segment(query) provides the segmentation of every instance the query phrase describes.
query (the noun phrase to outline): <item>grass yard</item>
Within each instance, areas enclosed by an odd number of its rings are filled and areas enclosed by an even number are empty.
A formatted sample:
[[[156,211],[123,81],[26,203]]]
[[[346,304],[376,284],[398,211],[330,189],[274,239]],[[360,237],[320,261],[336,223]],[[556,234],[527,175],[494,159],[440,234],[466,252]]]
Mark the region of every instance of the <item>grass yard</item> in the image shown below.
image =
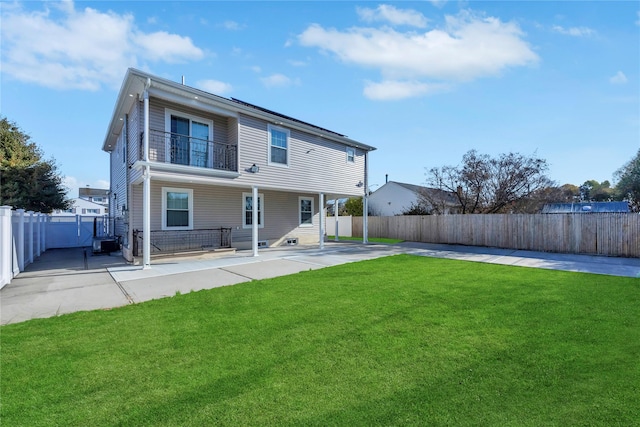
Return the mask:
[[[383,238],[369,237],[368,241],[372,243],[384,243],[391,244],[400,243],[404,241],[399,239]],[[362,242],[362,237],[351,237],[339,236],[339,241],[355,241]],[[327,238],[328,241],[333,241],[336,237],[333,235],[328,235]]]
[[[0,327],[1,351],[1,422],[3,426],[194,425],[265,426],[326,425],[388,425],[631,426],[640,423],[640,279],[573,273],[402,255],[182,295],[107,311],[84,312]]]

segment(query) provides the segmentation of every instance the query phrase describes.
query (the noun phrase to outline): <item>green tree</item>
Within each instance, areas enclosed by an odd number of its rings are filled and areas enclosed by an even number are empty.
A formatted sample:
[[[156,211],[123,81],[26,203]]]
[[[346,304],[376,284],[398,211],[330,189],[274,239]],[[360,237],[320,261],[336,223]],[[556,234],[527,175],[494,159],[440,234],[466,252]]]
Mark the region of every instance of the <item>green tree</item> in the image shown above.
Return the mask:
[[[615,196],[615,192],[608,180],[606,180],[601,183],[596,180],[587,180],[579,187],[580,193],[580,197],[582,201],[593,202],[612,201]]]
[[[44,213],[49,213],[56,209],[65,209],[69,206],[62,180],[54,160],[42,160],[43,155],[40,149],[31,139],[29,135],[24,132],[14,123],[3,117],[0,121],[0,204]]]
[[[348,215],[357,216],[363,216],[363,202],[362,197],[350,197],[345,203],[345,208]]]
[[[640,151],[639,149],[635,156],[635,157],[615,172],[614,176],[617,181],[615,188],[615,195],[617,199],[628,201],[633,211],[640,212]]]

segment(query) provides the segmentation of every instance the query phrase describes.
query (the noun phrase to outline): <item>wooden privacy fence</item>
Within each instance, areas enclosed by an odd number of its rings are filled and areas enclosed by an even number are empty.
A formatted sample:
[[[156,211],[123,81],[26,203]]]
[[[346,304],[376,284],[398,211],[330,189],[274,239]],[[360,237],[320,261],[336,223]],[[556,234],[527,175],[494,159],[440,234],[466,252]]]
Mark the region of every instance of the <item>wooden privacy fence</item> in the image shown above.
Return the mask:
[[[491,214],[410,216],[368,217],[368,237],[382,237],[427,243],[454,244],[564,253],[591,254],[626,257],[640,257],[640,215],[631,213],[590,213],[586,214]],[[362,217],[353,217],[352,229],[355,237],[362,237]]]

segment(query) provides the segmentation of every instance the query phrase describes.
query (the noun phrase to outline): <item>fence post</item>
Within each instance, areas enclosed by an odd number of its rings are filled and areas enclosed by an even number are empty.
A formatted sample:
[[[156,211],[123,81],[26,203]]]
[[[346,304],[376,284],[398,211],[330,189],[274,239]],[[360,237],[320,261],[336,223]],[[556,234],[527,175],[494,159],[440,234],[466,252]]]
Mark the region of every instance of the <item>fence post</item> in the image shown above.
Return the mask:
[[[11,206],[0,206],[0,289],[11,281],[12,275],[12,247],[11,243],[12,239]]]
[[[28,240],[27,244],[28,250],[28,254],[27,265],[33,263],[34,259],[34,240],[33,242],[34,229],[33,225],[34,213],[33,211],[27,211],[28,221]]]
[[[44,214],[42,214],[42,220],[41,241],[41,249],[43,253],[47,250],[46,239],[46,234],[47,224],[49,217],[48,215]]]
[[[36,230],[35,245],[36,257],[39,257],[41,254],[41,212],[40,214],[39,212],[35,214]]]
[[[16,246],[18,266],[19,271],[24,271],[25,263],[25,235],[24,231],[25,225],[25,209],[17,209],[16,213],[18,217],[18,221],[16,237]]]

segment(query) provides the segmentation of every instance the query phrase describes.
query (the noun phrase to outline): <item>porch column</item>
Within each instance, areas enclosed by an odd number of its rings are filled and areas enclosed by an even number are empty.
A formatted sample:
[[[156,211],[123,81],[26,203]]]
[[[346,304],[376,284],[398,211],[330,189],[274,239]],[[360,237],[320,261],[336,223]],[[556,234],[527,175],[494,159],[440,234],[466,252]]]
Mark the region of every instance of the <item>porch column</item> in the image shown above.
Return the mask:
[[[145,164],[144,169],[143,192],[143,269],[148,269],[151,267],[150,260],[150,215],[150,171],[148,163],[149,159],[148,155],[149,151],[149,103],[148,90],[149,81],[143,95],[144,103],[144,126],[143,133],[144,137],[143,141],[144,145],[144,160]]]
[[[335,226],[335,230],[334,241],[339,241],[339,201],[336,197],[336,199],[334,199],[334,212]]]
[[[258,222],[259,220],[258,203],[259,205],[258,187],[253,185],[252,190],[252,244],[253,256],[256,257],[258,256],[258,234],[259,226]]]
[[[320,249],[324,249],[324,238],[325,230],[324,226],[325,220],[324,197],[324,193],[319,193],[319,236],[320,234],[319,247]]]
[[[369,152],[365,151],[364,156],[364,181],[363,212],[363,244],[368,244],[368,187],[369,189],[368,180],[368,153]]]

